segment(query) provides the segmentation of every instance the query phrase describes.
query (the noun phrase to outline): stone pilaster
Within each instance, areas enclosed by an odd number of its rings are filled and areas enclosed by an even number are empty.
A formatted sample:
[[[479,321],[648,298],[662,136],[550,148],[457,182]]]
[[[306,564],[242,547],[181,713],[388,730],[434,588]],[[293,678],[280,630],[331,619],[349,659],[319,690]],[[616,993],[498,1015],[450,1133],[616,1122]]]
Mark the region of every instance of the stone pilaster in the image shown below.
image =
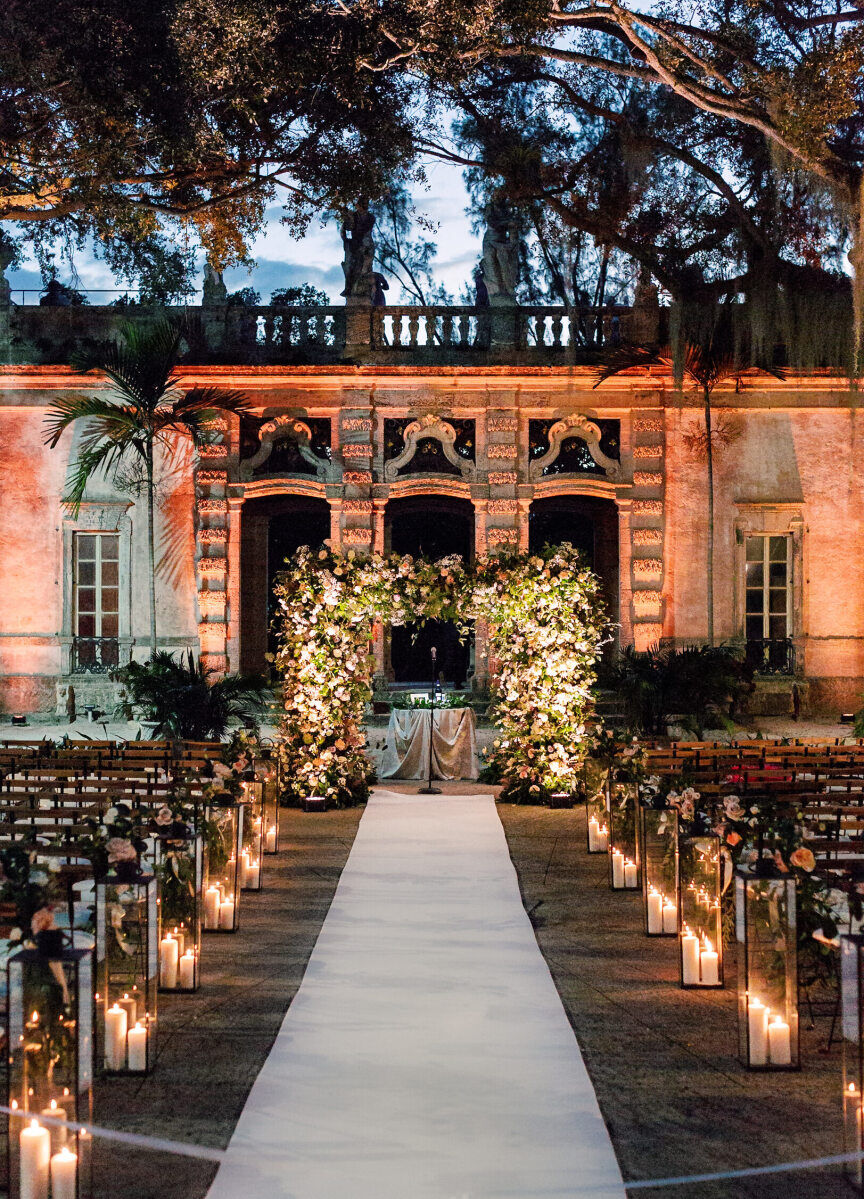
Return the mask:
[[[660,641],[664,634],[664,590],[665,496],[665,415],[662,409],[639,411],[633,415],[632,433],[633,486],[630,524],[633,642],[637,650],[645,650]],[[624,602],[624,578],[622,557],[622,622]]]
[[[199,650],[204,667],[220,675],[229,669],[228,646],[229,598],[229,529],[228,470],[233,459],[228,420],[221,417],[214,420],[211,427],[220,435],[217,443],[201,447],[195,469],[197,602]],[[239,516],[238,512],[236,579],[239,585]]]

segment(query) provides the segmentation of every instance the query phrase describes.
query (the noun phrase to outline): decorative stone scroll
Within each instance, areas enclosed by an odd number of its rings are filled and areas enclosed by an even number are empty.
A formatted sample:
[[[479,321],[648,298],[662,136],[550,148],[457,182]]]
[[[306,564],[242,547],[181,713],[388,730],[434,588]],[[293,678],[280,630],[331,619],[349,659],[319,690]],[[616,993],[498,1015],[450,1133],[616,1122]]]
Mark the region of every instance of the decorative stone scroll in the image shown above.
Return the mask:
[[[530,464],[529,470],[531,479],[540,479],[546,469],[558,458],[564,441],[572,437],[577,437],[584,441],[592,458],[604,471],[608,479],[615,480],[620,476],[620,464],[603,453],[600,448],[601,432],[599,426],[582,414],[573,413],[552,425],[549,431],[549,448],[545,454]]]
[[[310,426],[303,421],[287,415],[280,415],[262,425],[260,429],[260,444],[256,454],[240,463],[240,476],[242,481],[251,481],[255,471],[265,463],[271,454],[275,442],[285,438],[291,438],[295,440],[299,454],[315,471],[316,477],[323,482],[327,480],[330,465],[327,460],[319,457],[312,451],[311,444],[312,436]]]
[[[410,423],[404,430],[404,446],[400,454],[387,463],[385,470],[385,479],[389,482],[396,479],[400,470],[410,462],[416,453],[420,441],[429,438],[439,441],[445,458],[458,469],[463,478],[471,475],[474,469],[473,465],[457,453],[454,447],[457,434],[453,425],[432,413],[428,413],[419,419]]]

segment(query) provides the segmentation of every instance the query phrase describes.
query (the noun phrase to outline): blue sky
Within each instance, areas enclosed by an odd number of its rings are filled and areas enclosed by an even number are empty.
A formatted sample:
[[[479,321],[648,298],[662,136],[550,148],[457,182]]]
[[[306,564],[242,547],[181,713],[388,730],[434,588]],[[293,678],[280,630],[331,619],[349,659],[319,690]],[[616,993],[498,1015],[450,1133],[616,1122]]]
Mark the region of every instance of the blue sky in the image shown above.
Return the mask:
[[[304,238],[296,241],[280,223],[281,209],[274,207],[268,211],[266,228],[251,247],[256,266],[250,274],[240,268],[226,271],[225,279],[230,291],[249,285],[259,291],[265,304],[274,288],[309,282],[325,290],[333,302],[340,303],[339,293],[343,286],[341,241],[337,227],[333,223],[322,228],[318,221],[312,221]],[[434,266],[436,281],[442,283],[457,299],[464,285],[470,283],[472,270],[480,251],[480,238],[472,235],[466,210],[468,199],[459,168],[447,164],[433,163],[426,167],[428,187],[414,190],[415,210],[439,224],[438,253]],[[90,253],[82,252],[75,261],[81,287],[87,289],[114,289],[120,286],[106,266]],[[14,301],[21,303],[22,297],[14,289],[41,289],[41,280],[35,263],[27,263],[20,269],[8,272]],[[107,302],[112,296],[92,294],[90,303]],[[65,282],[71,281],[68,269],[58,268],[59,277]],[[399,295],[390,291],[391,302],[399,302]],[[36,302],[37,296],[30,293],[26,302]]]

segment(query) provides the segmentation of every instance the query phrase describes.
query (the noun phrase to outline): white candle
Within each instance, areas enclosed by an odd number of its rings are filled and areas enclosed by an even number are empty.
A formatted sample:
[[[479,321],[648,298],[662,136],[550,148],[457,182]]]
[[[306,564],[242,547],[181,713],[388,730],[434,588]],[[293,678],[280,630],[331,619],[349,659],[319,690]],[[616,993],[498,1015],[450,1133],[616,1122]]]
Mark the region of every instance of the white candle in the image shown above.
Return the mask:
[[[260,862],[256,859],[249,862],[246,871],[246,887],[250,889],[258,889],[260,884]]]
[[[110,1070],[123,1070],[125,1066],[125,1057],[127,1026],[127,1012],[116,1002],[105,1014],[105,1067]]]
[[[52,1157],[50,1163],[51,1193],[52,1199],[76,1199],[76,1185],[78,1157],[65,1145],[59,1152]]]
[[[276,825],[273,825],[268,828],[266,835],[266,852],[271,853],[276,852],[277,844],[277,829]]]
[[[22,1129],[19,1138],[20,1170],[20,1199],[48,1199],[49,1189],[50,1147],[50,1135],[47,1128],[42,1127],[34,1118],[30,1124]]]
[[[596,818],[592,817],[589,821],[588,826],[588,844],[589,852],[596,852],[598,849],[598,842],[600,827],[599,823]]]
[[[768,1026],[768,1053],[771,1064],[781,1066],[791,1064],[791,1045],[790,1026],[777,1015]]]
[[[666,934],[673,934],[677,932],[677,906],[672,900],[666,899],[663,905],[662,912],[662,931]]]
[[[713,948],[712,943],[706,938],[705,945],[700,954],[701,981],[703,985],[710,986],[719,985],[719,955]]]
[[[162,987],[174,989],[177,985],[179,954],[179,943],[169,934],[160,941],[160,983]]]
[[[647,895],[647,925],[648,933],[652,935],[660,934],[663,930],[662,897],[659,892],[653,891]]]
[[[117,1005],[125,1010],[127,1018],[127,1029],[133,1027],[137,1019],[137,1000],[126,993],[125,992],[123,998],[117,1001]]]
[[[185,929],[179,929],[175,926],[172,930],[170,935],[175,939],[178,945],[178,954],[181,958],[185,951],[185,944],[186,934]]]
[[[604,826],[602,826],[599,831],[598,836],[598,845],[597,847],[599,852],[608,853],[608,829]]]
[[[179,971],[180,987],[184,989],[190,990],[194,988],[195,961],[195,956],[191,948],[179,959]]]
[[[234,926],[234,902],[232,898],[227,898],[221,904],[219,910],[219,928],[223,930],[233,930]]]
[[[618,850],[614,850],[612,856],[613,888],[618,889],[625,887],[625,876],[624,855]]]
[[[47,1125],[49,1133],[52,1153],[56,1152],[67,1142],[67,1129],[61,1125],[52,1124]],[[42,1110],[42,1116],[66,1121],[67,1117],[67,1110],[59,1106],[56,1100],[52,1099],[48,1107]]]
[[[749,1051],[751,1065],[760,1066],[767,1064],[768,1044],[768,1020],[769,1010],[757,998],[749,1001],[748,1008]]]
[[[127,1039],[128,1049],[128,1067],[130,1071],[144,1072],[147,1068],[147,1040],[148,1030],[140,1021],[129,1031]]]
[[[699,961],[699,953],[700,947],[699,938],[690,932],[685,932],[681,938],[682,980],[684,985],[696,985],[700,982]]]
[[[241,886],[246,886],[246,879],[248,872],[251,858],[249,850],[244,849],[241,855],[240,870]]]
[[[219,911],[221,900],[221,892],[219,886],[209,886],[205,893],[204,900],[204,928],[210,930],[218,928],[219,922]]]
[[[638,884],[638,869],[635,863],[628,861],[624,865],[625,887],[630,888],[635,888]]]

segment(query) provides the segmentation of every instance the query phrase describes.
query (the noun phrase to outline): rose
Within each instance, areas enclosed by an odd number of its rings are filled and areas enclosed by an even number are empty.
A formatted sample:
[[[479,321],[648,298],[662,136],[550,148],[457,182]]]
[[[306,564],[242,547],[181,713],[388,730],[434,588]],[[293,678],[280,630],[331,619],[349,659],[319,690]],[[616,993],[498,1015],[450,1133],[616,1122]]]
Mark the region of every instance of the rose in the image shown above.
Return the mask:
[[[164,826],[173,823],[173,814],[170,808],[163,806],[156,815],[155,820],[157,825]]]
[[[805,847],[798,847],[790,856],[790,864],[794,867],[810,872],[815,868],[816,860],[811,850]]]
[[[741,806],[739,797],[735,795],[730,795],[725,798],[723,802],[724,811],[729,818],[733,820],[740,820],[745,814],[744,810]]]
[[[106,849],[109,863],[114,864],[125,861],[134,861],[137,857],[137,852],[132,842],[126,839],[116,837],[110,839],[106,845]]]
[[[727,844],[733,847],[737,846],[742,840],[741,836],[734,831],[727,834],[726,839]]]
[[[44,907],[37,910],[33,915],[31,919],[31,932],[35,936],[44,931],[54,928],[54,916],[51,907]]]

